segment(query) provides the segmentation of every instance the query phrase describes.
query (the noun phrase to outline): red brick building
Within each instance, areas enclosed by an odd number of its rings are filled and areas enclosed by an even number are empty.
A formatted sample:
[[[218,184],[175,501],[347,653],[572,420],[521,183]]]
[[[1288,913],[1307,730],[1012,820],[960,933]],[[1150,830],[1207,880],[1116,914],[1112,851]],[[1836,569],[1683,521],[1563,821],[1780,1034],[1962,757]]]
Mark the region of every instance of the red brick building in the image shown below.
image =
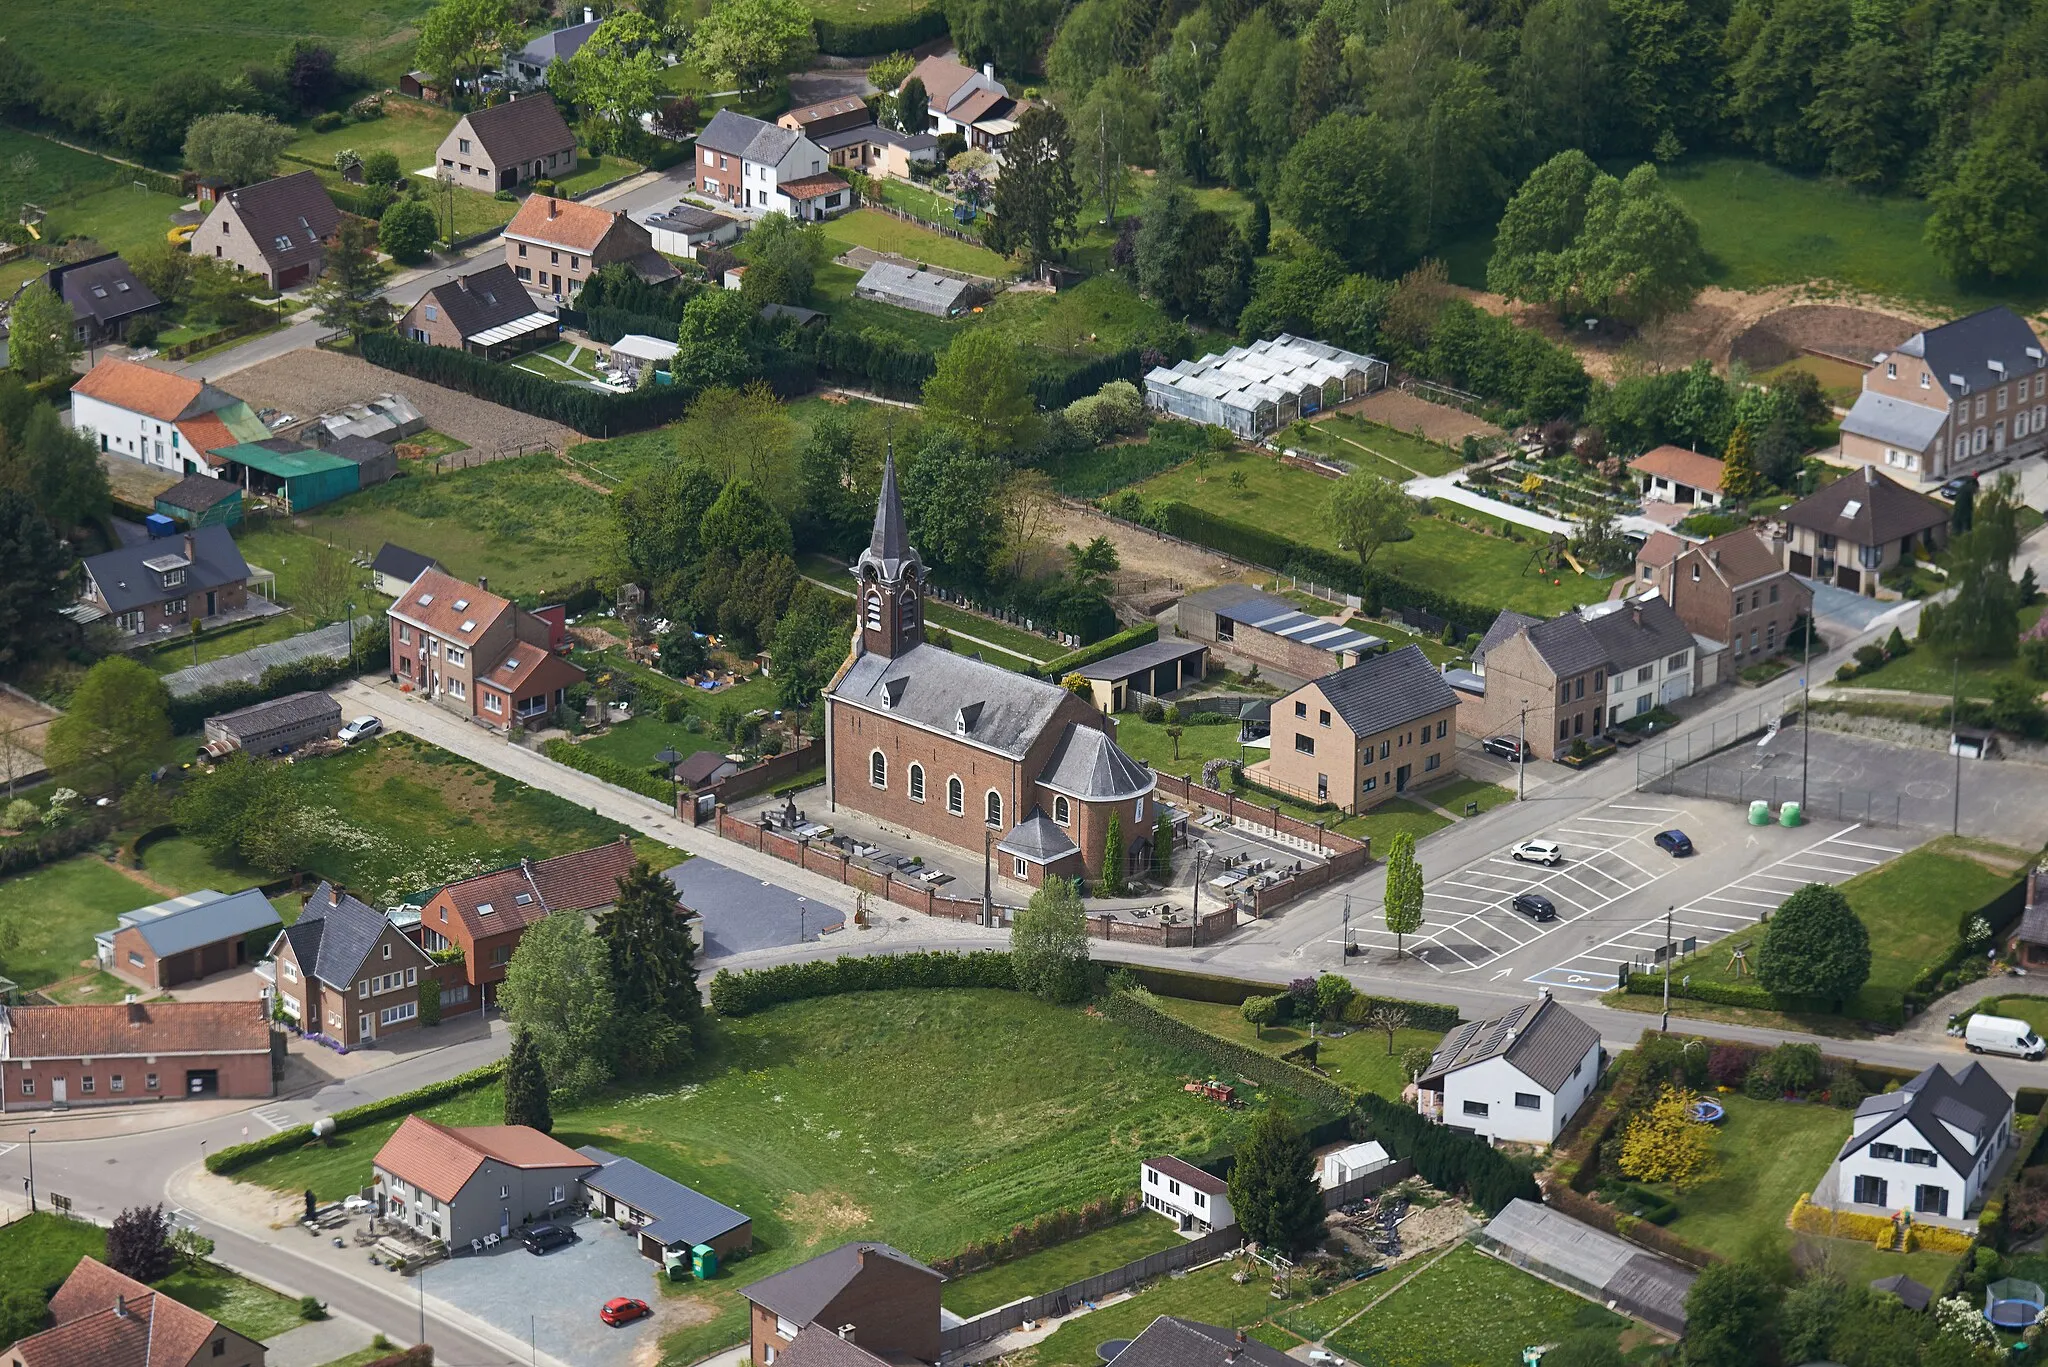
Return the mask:
[[[929,1363],[940,1358],[940,1275],[891,1246],[872,1242],[846,1244],[742,1289],[751,1306],[752,1360],[756,1367],[774,1367],[780,1354],[808,1327],[816,1325],[892,1362],[905,1357]]]
[[[0,1110],[14,1111],[198,1097],[267,1098],[274,1094],[273,1035],[265,1003],[255,999],[236,1002],[182,1002],[0,1007]]]
[[[419,574],[387,611],[394,677],[448,710],[499,729],[540,716],[551,716],[564,700],[567,688],[583,679],[583,671],[552,651],[562,632],[559,624],[488,591],[487,584],[470,585],[432,567]]]
[[[434,973],[437,967],[422,948],[393,925],[384,914],[324,881],[307,901],[298,920],[284,930],[273,946],[275,988],[284,1012],[306,1034],[319,1034],[353,1049],[383,1036],[417,1029],[419,978]]]
[[[857,632],[851,658],[827,693],[827,778],[829,801],[979,854],[988,831],[994,833],[998,873],[1035,887],[1051,876],[1100,878],[1108,822],[1119,821],[1128,872],[1143,870],[1152,863],[1154,775],[1115,745],[1108,720],[1086,700],[1055,686],[923,641],[924,566],[908,538],[892,460],[886,466],[870,545],[854,567],[859,583]]]
[[[81,1259],[48,1304],[54,1326],[15,1342],[6,1352],[7,1367],[263,1367],[267,1352],[262,1344],[223,1326],[217,1321],[87,1256]]]

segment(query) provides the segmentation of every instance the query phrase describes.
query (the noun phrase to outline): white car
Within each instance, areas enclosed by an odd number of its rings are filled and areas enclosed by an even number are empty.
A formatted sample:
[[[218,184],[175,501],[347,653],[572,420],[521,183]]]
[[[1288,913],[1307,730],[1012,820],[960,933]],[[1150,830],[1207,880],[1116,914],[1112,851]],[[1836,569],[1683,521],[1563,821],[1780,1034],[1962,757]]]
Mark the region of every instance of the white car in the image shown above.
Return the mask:
[[[353,744],[361,740],[380,734],[383,729],[381,720],[375,716],[364,716],[352,720],[344,725],[338,733],[338,739],[345,744]]]
[[[1308,1360],[1312,1367],[1345,1367],[1344,1360],[1333,1353],[1323,1349],[1312,1349],[1308,1355]]]
[[[1555,865],[1562,860],[1562,849],[1556,842],[1544,840],[1528,840],[1518,843],[1511,851],[1511,858],[1521,862],[1535,862],[1547,865]]]

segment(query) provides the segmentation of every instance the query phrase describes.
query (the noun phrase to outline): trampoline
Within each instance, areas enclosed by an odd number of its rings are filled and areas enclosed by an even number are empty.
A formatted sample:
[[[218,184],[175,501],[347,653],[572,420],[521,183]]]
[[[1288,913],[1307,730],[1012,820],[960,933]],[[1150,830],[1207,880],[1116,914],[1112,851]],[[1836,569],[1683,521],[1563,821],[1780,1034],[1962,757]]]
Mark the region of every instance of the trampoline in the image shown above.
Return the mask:
[[[1993,1283],[1987,1288],[1987,1301],[1984,1313],[1987,1321],[1997,1328],[2015,1331],[2031,1326],[2040,1315],[2048,1301],[2039,1285],[2014,1278],[2006,1278]]]
[[[1111,1339],[1098,1344],[1096,1351],[1099,1361],[1104,1364],[1109,1364],[1129,1346],[1132,1340],[1128,1339]]]
[[[1691,1111],[1693,1120],[1710,1125],[1719,1124],[1725,1119],[1725,1107],[1719,1102],[1708,1099],[1701,1099],[1694,1102]]]

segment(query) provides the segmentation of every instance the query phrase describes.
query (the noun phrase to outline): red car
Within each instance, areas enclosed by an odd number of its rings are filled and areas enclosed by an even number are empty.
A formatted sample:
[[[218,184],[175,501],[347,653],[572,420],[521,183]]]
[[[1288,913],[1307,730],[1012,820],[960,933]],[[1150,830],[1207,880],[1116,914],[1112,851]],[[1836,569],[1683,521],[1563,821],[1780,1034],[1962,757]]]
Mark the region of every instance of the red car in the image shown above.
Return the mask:
[[[642,1300],[624,1297],[618,1297],[606,1302],[600,1311],[600,1320],[613,1327],[625,1325],[651,1314],[649,1306]]]

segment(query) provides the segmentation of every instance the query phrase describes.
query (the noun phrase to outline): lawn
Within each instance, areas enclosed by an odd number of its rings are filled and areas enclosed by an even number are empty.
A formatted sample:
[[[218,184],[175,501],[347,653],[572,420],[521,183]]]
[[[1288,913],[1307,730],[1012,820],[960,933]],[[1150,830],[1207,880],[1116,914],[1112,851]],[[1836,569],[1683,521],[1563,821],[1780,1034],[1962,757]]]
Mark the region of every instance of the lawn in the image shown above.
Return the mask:
[[[1266,1317],[1276,1305],[1270,1297],[1271,1277],[1255,1264],[1254,1275],[1241,1285],[1230,1280],[1234,1264],[1216,1264],[1180,1277],[1162,1279],[1128,1299],[1069,1320],[1032,1349],[1019,1354],[1020,1367],[1096,1367],[1096,1345],[1111,1339],[1136,1337],[1159,1315],[1175,1315],[1226,1328],[1250,1327]]]
[[[1951,654],[1916,644],[1907,654],[1895,658],[1866,673],[1859,673],[1851,686],[1934,694],[1946,699],[1957,682]],[[2008,680],[2020,681],[2038,689],[2038,681],[2030,680],[2016,659],[2002,662],[1963,661],[1959,682],[1965,696],[1988,699],[1997,683]],[[2048,609],[2048,603],[2038,603],[2020,610],[2019,623],[2022,634],[2034,626]]]
[[[169,674],[193,665],[232,656],[262,645],[279,642],[316,629],[318,623],[294,610],[220,630],[133,654],[135,658],[160,674]],[[363,601],[358,602],[358,618],[371,607],[381,607],[387,601],[371,593],[366,586]],[[377,621],[374,626],[383,630],[383,622]]]
[[[1174,326],[1155,304],[1143,298],[1126,277],[1101,273],[1057,294],[1004,292],[987,305],[975,327],[996,331],[1022,345],[1061,355],[1079,356],[1114,353],[1130,346],[1162,342]]]
[[[385,114],[382,118],[350,124],[324,133],[305,131],[286,148],[287,155],[324,169],[332,169],[336,152],[352,149],[365,156],[378,151],[390,151],[397,157],[402,174],[408,174],[435,165],[438,147],[462,117],[455,111],[395,96],[384,101]]]
[[[335,536],[324,521],[316,532],[307,516],[288,518],[269,518],[245,523],[235,530],[236,546],[250,564],[271,571],[276,577],[276,592],[281,603],[297,603],[323,544],[333,544],[354,557],[372,558],[383,542],[363,544],[351,538]],[[353,581],[361,596],[357,600],[358,614],[383,608],[390,601],[374,592],[370,570],[352,565]],[[296,615],[288,619],[295,624],[295,631],[309,630],[314,624]]]
[[[261,872],[236,863],[224,864],[214,859],[191,837],[174,835],[151,842],[143,850],[143,870],[152,880],[185,893],[209,888],[230,894],[269,881]]]
[[[1546,616],[1605,597],[1611,582],[1568,572],[1546,576],[1531,563],[1534,544],[1478,532],[1435,515],[1411,518],[1412,538],[1383,547],[1374,561],[1375,567],[1476,603]],[[1198,457],[1134,487],[1145,501],[1176,500],[1250,526],[1280,530],[1297,541],[1342,554],[1326,510],[1333,481],[1258,453],[1230,452]]]
[[[872,182],[879,189],[883,202],[890,207],[909,213],[928,222],[955,229],[959,226],[953,217],[954,201],[941,196],[921,186],[893,178]]]
[[[692,731],[687,722],[665,723],[656,708],[640,708],[631,720],[578,742],[589,751],[634,766],[652,766],[656,754],[668,747],[685,756],[703,751],[726,751],[729,747],[725,738],[705,724],[729,705],[745,711],[777,707],[775,686],[771,680],[756,679],[720,690],[714,694],[692,694],[689,712],[698,719],[699,729]]]
[[[170,227],[169,215],[180,207],[181,199],[124,181],[107,188],[85,192],[62,201],[42,204],[49,214],[41,227],[46,241],[78,236],[95,240],[103,251],[128,253],[163,237]],[[0,286],[11,293],[22,282],[48,270],[48,263],[24,255],[0,269]],[[19,155],[20,148],[8,149],[17,135],[10,130],[0,130],[0,155]]]
[[[1972,1012],[2021,1020],[2032,1026],[2036,1033],[2048,1032],[2048,996],[2018,994],[1982,1001]]]
[[[942,1289],[942,1303],[948,1311],[967,1319],[1020,1298],[1041,1294],[1121,1266],[1182,1242],[1172,1222],[1143,1210],[1135,1216],[1071,1240],[948,1282]]]
[[[884,22],[911,16],[929,7],[929,0],[808,0],[807,7],[814,17],[845,23],[858,24]]]
[[[1462,458],[1447,447],[1351,415],[1336,413],[1316,421],[1288,428],[1281,434],[1288,442],[1355,464],[1375,469],[1399,481],[1421,476],[1443,476],[1462,468]]]
[[[14,949],[0,956],[0,971],[24,988],[36,988],[78,975],[95,960],[94,934],[114,927],[118,914],[159,901],[161,896],[126,876],[95,855],[83,854],[0,881],[0,918],[20,937]]]
[[[1505,1367],[1518,1361],[1523,1347],[1554,1342],[1579,1329],[1609,1329],[1618,1337],[1631,1323],[1618,1315],[1468,1246],[1461,1246],[1426,1268],[1330,1340],[1331,1349],[1362,1367],[1434,1367],[1447,1363],[1485,1367]]]
[[[1401,1054],[1415,1048],[1434,1050],[1443,1037],[1441,1032],[1402,1028],[1395,1031],[1391,1055],[1387,1050],[1387,1037],[1383,1032],[1355,1028],[1340,1038],[1323,1038],[1318,1051],[1318,1063],[1336,1081],[1355,1092],[1369,1092],[1397,1100],[1408,1080],[1401,1070]],[[1257,1039],[1236,1005],[1154,996],[1150,1003],[1178,1020],[1238,1045],[1277,1056],[1300,1046],[1310,1038],[1305,1030],[1292,1025],[1267,1026]]]
[[[1407,833],[1419,841],[1451,824],[1449,820],[1419,803],[1405,798],[1393,798],[1358,816],[1346,817],[1336,822],[1332,829],[1354,838],[1371,838],[1375,852],[1384,856],[1388,841],[1396,834]]]
[[[1477,803],[1479,815],[1515,800],[1514,790],[1502,786],[1467,778],[1460,778],[1427,790],[1426,796],[1429,800],[1459,816],[1464,816],[1467,803]]]
[[[512,362],[512,367],[557,383],[588,382],[601,384],[601,378],[595,368],[597,354],[594,350],[569,341],[562,341],[540,350],[529,353]]]
[[[860,209],[824,223],[825,237],[843,246],[863,246],[878,251],[900,255],[914,261],[986,277],[1006,279],[1015,274],[1014,263],[980,246],[944,237],[919,226],[867,209]]]
[[[304,1322],[299,1315],[296,1302],[209,1263],[197,1269],[181,1269],[155,1285],[171,1297],[206,1314],[235,1331],[259,1342],[292,1330]]]

